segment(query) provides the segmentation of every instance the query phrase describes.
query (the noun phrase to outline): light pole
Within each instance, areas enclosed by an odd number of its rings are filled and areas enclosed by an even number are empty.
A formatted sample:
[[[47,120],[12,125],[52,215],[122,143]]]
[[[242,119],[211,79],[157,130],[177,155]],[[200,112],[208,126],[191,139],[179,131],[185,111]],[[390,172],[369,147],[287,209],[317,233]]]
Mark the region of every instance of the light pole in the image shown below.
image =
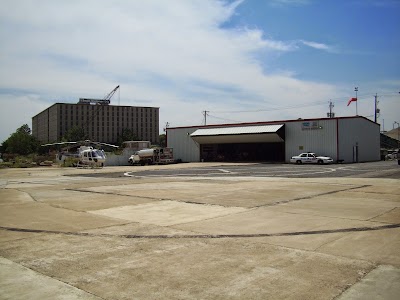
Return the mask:
[[[377,116],[379,112],[379,109],[377,108],[378,100],[377,101],[378,97],[377,92],[375,96],[374,95],[375,99],[375,103],[374,101],[375,105],[374,118],[374,122],[377,123],[377,117],[379,116]]]
[[[358,117],[358,106],[357,108],[358,102],[358,96],[357,98],[358,87],[355,87],[354,91],[356,92],[356,114]]]
[[[400,126],[399,122],[395,121],[393,124],[393,128],[394,130],[394,126],[397,122],[398,127],[397,128],[397,139],[398,143],[397,152],[397,157],[398,165],[400,165],[399,149],[400,147],[400,139],[399,124]]]

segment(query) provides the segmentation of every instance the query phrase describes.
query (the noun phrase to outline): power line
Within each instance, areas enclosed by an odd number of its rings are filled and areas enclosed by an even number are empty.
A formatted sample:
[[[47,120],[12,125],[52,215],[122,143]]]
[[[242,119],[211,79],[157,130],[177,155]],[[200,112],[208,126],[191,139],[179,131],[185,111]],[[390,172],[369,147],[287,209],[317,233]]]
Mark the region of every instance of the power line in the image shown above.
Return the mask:
[[[291,109],[299,108],[303,108],[313,106],[326,105],[326,101],[325,100],[323,101],[319,101],[302,104],[287,106],[280,107],[276,108],[262,108],[251,110],[246,110],[224,111],[214,111],[212,112],[219,113],[249,113],[264,112],[275,111]],[[336,102],[345,102],[345,104],[348,100],[348,97],[339,97],[337,98],[333,98],[330,100],[336,100]],[[365,99],[368,97],[374,97],[376,96],[373,94],[367,94],[357,95],[358,99]],[[378,97],[387,96],[391,96],[398,95],[394,93],[392,94],[387,94],[381,95]]]
[[[213,118],[222,120],[232,122],[241,123],[244,121],[233,120],[224,118],[218,117],[212,115],[208,115],[208,116]]]
[[[324,101],[322,102],[317,102],[306,104],[307,105],[302,104],[283,107],[277,108],[268,108],[263,109],[263,108],[252,110],[233,111],[214,111],[217,113],[242,113],[261,112],[283,110],[289,109],[306,107],[320,105],[325,105],[326,102]]]
[[[302,104],[287,106],[276,108],[263,108],[252,110],[247,110],[225,111],[213,111],[213,112],[222,114],[225,113],[249,113],[266,112],[283,110],[300,108],[304,108],[312,106],[326,105],[326,101],[316,101],[313,102]],[[367,117],[371,117],[375,116],[375,122],[379,115],[380,111],[377,107],[378,102],[377,100],[378,96],[377,93],[373,94],[362,94],[361,96],[357,95],[358,89],[359,88],[355,88],[357,100],[363,99],[366,100],[370,97],[375,97],[375,111],[374,115]],[[207,125],[207,116],[218,119],[230,122],[240,123],[244,121],[241,121],[224,118],[219,117],[209,114],[210,111],[204,110],[202,112],[204,119],[204,125]],[[330,112],[328,113],[328,117],[332,118],[335,115],[332,110],[333,106],[332,100],[336,100],[338,102],[348,102],[348,97],[337,97],[339,98],[334,98],[329,101]],[[392,93],[388,94],[383,94],[378,97],[387,96],[392,96],[399,95],[396,93]]]

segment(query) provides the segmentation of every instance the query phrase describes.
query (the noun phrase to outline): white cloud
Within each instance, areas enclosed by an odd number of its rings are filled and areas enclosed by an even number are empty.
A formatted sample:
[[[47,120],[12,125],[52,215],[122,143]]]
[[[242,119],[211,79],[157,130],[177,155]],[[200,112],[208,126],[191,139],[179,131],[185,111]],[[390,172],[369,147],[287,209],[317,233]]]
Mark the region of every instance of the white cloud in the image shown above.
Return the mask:
[[[315,49],[321,50],[332,51],[332,47],[325,44],[316,42],[301,40],[300,42],[305,45]]]
[[[298,49],[298,42],[288,42],[265,38],[266,33],[259,29],[239,28],[227,28],[223,26],[235,13],[235,9],[242,1],[230,2],[199,0],[187,1],[174,0],[124,1],[84,1],[22,0],[4,2],[0,8],[0,18],[5,26],[0,27],[0,39],[5,42],[0,49],[0,92],[6,90],[0,98],[2,104],[0,140],[4,140],[21,124],[32,122],[30,118],[55,102],[76,102],[79,97],[102,97],[114,88],[117,84],[121,85],[121,99],[112,98],[113,104],[160,106],[161,128],[166,120],[173,126],[195,125],[201,123],[201,110],[247,110],[252,108],[275,107],[324,100],[337,93],[335,86],[313,82],[302,81],[294,78],[292,70],[265,73],[262,63],[255,57],[262,54],[265,60],[272,59],[274,54]],[[228,119],[246,121],[256,121],[298,117],[324,117],[326,108],[309,108],[287,113],[277,112],[253,114],[243,114]],[[305,45],[327,51],[329,47],[320,43],[301,41]],[[285,1],[300,4],[308,1]],[[23,90],[28,91],[26,95],[20,95]],[[24,113],[16,114],[21,108]],[[33,98],[30,93],[38,95]]]

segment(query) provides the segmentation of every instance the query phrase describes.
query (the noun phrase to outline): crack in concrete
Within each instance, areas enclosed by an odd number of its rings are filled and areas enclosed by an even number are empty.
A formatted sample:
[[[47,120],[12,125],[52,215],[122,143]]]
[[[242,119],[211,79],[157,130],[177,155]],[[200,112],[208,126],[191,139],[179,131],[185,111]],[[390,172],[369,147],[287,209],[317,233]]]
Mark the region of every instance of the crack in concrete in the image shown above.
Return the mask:
[[[361,277],[360,275],[355,283],[348,285],[350,284],[345,285],[343,289],[341,290],[339,294],[335,296],[332,300],[335,300],[340,298],[347,290],[351,288],[356,284],[360,282],[369,274],[375,270],[380,266],[378,265],[374,265],[374,268],[372,269],[368,272],[363,272]]]
[[[389,210],[384,212],[380,214],[375,216],[368,219],[366,220],[368,221],[372,221],[374,219],[389,213],[393,211],[399,207],[394,207],[390,209]]]
[[[66,190],[78,192],[89,193],[94,193],[108,195],[121,196],[133,198],[140,198],[158,201],[171,201],[190,204],[204,205],[207,206],[216,206],[228,208],[236,207],[240,207],[241,208],[243,206],[226,206],[218,204],[208,203],[204,203],[195,201],[187,200],[179,200],[171,198],[160,198],[147,196],[137,195],[129,195],[117,193],[109,192],[105,192],[91,191],[75,189],[66,189]],[[243,207],[250,209],[255,208],[253,207]]]
[[[91,292],[78,287],[70,283],[71,282],[61,280],[59,277],[49,275],[38,270],[39,269],[32,268],[27,265],[26,265],[23,263],[17,262],[3,256],[0,256],[1,257],[12,262],[21,266],[26,269],[30,270],[45,277],[50,278],[64,284],[74,288],[83,292],[94,296],[100,299],[105,300],[107,300],[106,299]]]
[[[336,233],[355,232],[375,231],[379,230],[400,228],[400,223],[393,224],[371,227],[354,227],[338,229],[304,231],[290,232],[276,233],[267,234],[269,233],[251,234],[206,234],[184,235],[129,235],[131,234],[123,235],[101,234],[96,234],[84,232],[72,232],[48,230],[20,228],[0,226],[0,230],[16,232],[37,233],[41,233],[65,235],[77,236],[98,237],[112,237],[132,239],[186,239],[197,238],[210,239],[233,238],[244,238],[267,237],[290,236],[311,235]]]
[[[159,198],[147,196],[129,195],[111,192],[105,192],[91,191],[76,189],[70,189],[68,188],[64,190],[79,192],[90,193],[94,193],[108,195],[113,195],[129,197],[137,198],[141,198],[159,201],[176,201],[190,204],[207,205],[213,205],[225,207],[232,207],[230,206],[226,206],[214,204],[200,202],[187,200],[178,200],[170,198]],[[271,203],[248,207],[246,208],[252,209],[256,208],[274,206],[302,200],[311,199],[320,196],[328,195],[333,194],[340,192],[348,191],[368,187],[372,185],[363,185],[361,186],[353,186],[349,188],[333,191],[307,196],[291,199],[283,200]]]
[[[135,198],[141,198],[153,200],[162,200],[175,201],[177,200],[166,198],[159,198],[147,196],[143,196],[129,195],[111,192],[104,192],[94,191],[75,189],[67,188],[64,190],[79,192],[87,193],[91,193],[107,195],[121,196]]]
[[[321,196],[329,195],[341,192],[353,190],[361,188],[369,187],[372,185],[361,185],[363,186],[358,186],[354,187],[354,186],[349,188],[333,191],[323,193],[307,196],[292,199],[282,200],[277,202],[265,204],[257,206],[254,206],[254,208],[265,207],[274,206],[282,204],[290,203],[291,202],[303,200],[310,199]]]

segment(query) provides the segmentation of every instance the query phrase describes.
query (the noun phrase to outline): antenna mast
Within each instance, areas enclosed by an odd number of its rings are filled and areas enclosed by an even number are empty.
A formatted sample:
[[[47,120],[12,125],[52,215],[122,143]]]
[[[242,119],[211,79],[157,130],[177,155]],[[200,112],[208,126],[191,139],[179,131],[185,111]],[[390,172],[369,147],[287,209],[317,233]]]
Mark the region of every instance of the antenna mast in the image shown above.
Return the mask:
[[[377,123],[377,119],[379,115],[380,111],[380,110],[377,106],[379,102],[378,99],[378,94],[376,93],[377,94],[373,97],[375,98],[374,104],[375,104],[374,122]]]
[[[333,111],[334,103],[333,105],[332,101],[329,101],[329,113],[327,113],[327,117],[329,118],[333,118],[335,117],[335,113]]]

